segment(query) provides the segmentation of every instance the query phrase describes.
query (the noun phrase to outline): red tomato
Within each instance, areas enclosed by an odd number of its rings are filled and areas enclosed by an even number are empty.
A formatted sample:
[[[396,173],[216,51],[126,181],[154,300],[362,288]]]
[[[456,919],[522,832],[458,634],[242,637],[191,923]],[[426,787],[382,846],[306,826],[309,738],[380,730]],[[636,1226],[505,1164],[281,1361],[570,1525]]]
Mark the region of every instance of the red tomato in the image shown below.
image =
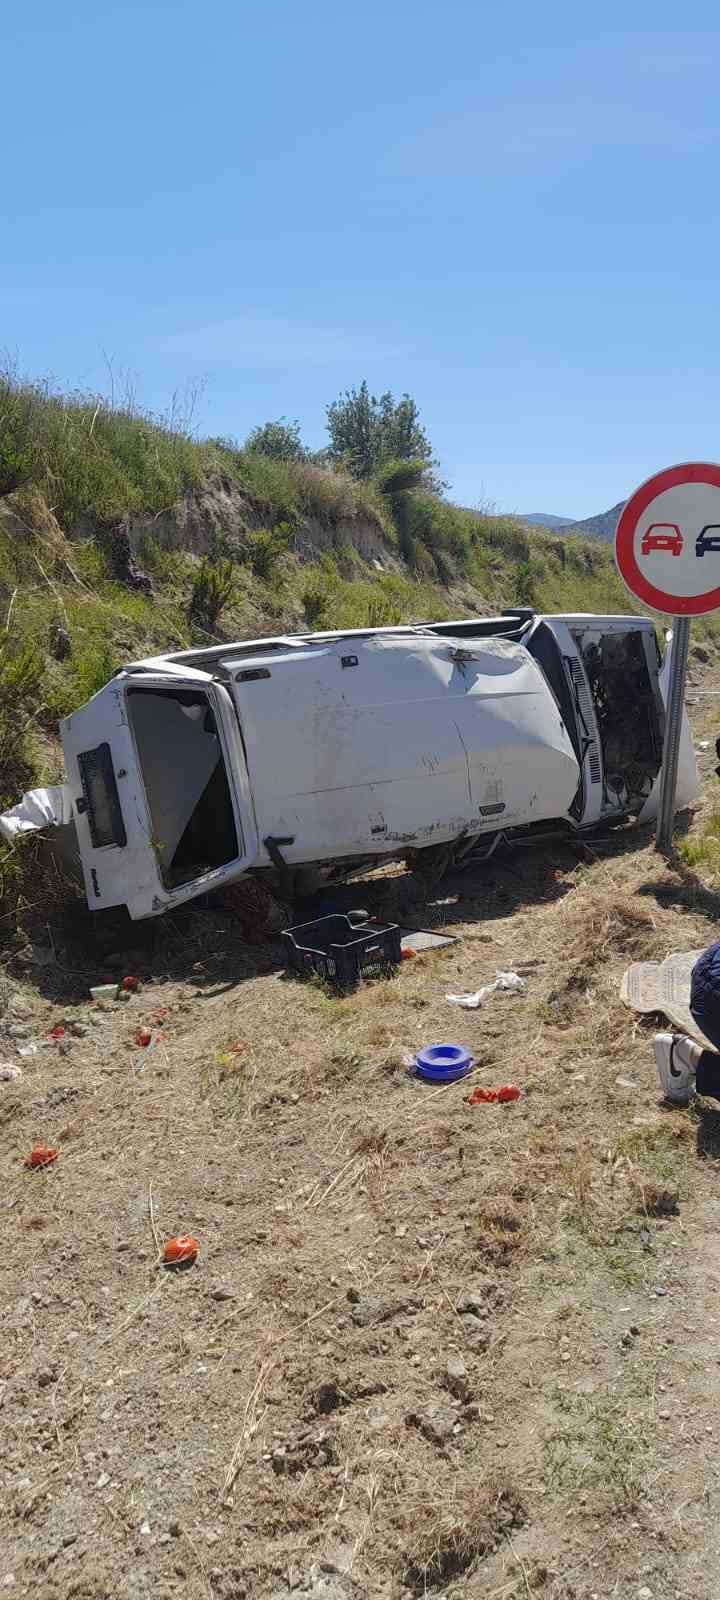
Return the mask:
[[[137,1030],[134,1036],[134,1042],[139,1046],[146,1047],[150,1044],[152,1037],[151,1031],[146,1026],[140,1026]]]
[[[42,1167],[53,1163],[57,1158],[59,1153],[56,1148],[49,1147],[42,1143],[38,1143],[34,1147],[26,1159],[25,1164],[30,1168]]]
[[[180,1235],[168,1240],[164,1246],[163,1259],[166,1264],[174,1264],[185,1261],[192,1262],[196,1260],[198,1253],[198,1243],[191,1235]]]
[[[506,1103],[518,1100],[523,1093],[516,1085],[503,1085],[497,1088],[485,1088],[481,1086],[476,1087],[466,1099],[470,1106],[483,1103]]]

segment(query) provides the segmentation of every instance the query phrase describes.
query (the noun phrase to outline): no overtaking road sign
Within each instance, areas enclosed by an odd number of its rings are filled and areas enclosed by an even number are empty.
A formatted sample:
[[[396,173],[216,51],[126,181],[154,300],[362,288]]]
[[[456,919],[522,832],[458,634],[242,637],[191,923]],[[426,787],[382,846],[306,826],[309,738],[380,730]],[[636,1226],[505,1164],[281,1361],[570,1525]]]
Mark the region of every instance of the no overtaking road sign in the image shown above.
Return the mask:
[[[657,848],[668,850],[672,837],[689,638],[689,618],[720,608],[720,465],[705,463],[688,463],[667,468],[651,477],[636,490],[623,509],[616,532],[615,554],[618,570],[630,592],[645,605],[676,618],[673,634],[657,830]]]
[[[720,465],[693,463],[667,468],[646,481],[627,501],[619,521],[614,545],[618,570],[630,592],[649,607],[676,617],[699,615],[720,607]]]

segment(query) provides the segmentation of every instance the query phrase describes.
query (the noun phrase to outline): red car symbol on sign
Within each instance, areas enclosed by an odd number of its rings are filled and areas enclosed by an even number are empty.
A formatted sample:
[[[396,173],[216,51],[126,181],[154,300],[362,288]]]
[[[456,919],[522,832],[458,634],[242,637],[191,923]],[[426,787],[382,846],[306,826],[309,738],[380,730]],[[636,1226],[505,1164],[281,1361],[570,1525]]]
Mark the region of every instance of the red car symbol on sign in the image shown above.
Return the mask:
[[[683,548],[683,535],[677,525],[668,523],[652,523],[642,536],[641,552],[644,557],[652,551],[669,551],[675,556],[679,556]]]

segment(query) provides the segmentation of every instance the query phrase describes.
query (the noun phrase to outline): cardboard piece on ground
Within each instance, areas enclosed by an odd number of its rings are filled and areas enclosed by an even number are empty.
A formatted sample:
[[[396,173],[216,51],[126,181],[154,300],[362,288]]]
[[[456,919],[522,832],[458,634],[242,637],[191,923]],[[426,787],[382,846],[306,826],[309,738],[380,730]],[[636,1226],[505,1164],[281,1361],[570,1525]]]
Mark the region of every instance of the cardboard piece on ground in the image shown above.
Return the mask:
[[[411,949],[417,952],[440,948],[456,942],[457,938],[453,936],[436,934],[425,930],[419,930],[406,933],[402,932],[401,949]]]
[[[703,1035],[689,1009],[691,972],[702,951],[695,951],[671,954],[661,963],[649,962],[635,963],[626,970],[621,981],[620,998],[629,1007],[641,1013],[661,1012],[681,1030],[707,1048],[716,1048]]]

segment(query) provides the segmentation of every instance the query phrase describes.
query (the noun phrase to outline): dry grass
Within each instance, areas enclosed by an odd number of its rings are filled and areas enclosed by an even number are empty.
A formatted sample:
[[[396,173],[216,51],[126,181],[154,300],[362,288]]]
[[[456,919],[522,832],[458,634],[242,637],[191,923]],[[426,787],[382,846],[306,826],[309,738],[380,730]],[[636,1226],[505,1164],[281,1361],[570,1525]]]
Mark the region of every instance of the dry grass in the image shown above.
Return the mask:
[[[526,1511],[519,1489],[508,1477],[490,1476],[480,1484],[459,1488],[450,1501],[440,1494],[438,1500],[415,1505],[412,1509],[415,1531],[403,1554],[402,1582],[418,1596],[446,1587],[454,1579],[470,1573],[477,1563],[490,1554],[525,1521]]]
[[[506,1265],[518,1255],[522,1249],[527,1247],[526,1219],[520,1207],[509,1195],[498,1194],[484,1199],[481,1203],[476,1217],[477,1231],[475,1237],[476,1247],[487,1260],[497,1265]]]

